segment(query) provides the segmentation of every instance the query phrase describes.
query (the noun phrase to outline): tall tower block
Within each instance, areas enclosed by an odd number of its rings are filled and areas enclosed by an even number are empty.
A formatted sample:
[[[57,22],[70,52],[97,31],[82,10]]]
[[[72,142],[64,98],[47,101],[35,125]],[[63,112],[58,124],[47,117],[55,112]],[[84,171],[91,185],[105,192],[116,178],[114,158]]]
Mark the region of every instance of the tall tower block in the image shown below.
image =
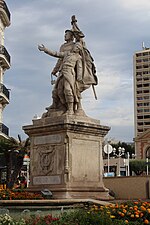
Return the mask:
[[[135,52],[134,57],[134,111],[135,131],[135,147],[137,158],[144,158],[148,157],[150,160],[150,48],[145,47],[143,42],[142,44],[142,50]]]
[[[9,26],[10,24],[10,13],[6,3],[4,0],[0,0],[0,139],[3,138],[8,138],[9,132],[9,131],[8,127],[3,124],[3,111],[6,105],[9,104],[9,91],[4,84],[3,80],[5,71],[10,68],[10,56],[4,44],[4,34],[5,28]]]

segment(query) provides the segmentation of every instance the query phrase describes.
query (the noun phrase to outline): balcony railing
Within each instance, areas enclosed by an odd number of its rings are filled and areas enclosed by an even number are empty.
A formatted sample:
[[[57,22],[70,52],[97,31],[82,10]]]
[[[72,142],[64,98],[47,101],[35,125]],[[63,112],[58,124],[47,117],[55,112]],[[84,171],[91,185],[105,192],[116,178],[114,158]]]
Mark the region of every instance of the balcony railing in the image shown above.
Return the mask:
[[[10,56],[8,52],[4,46],[2,45],[0,45],[0,55],[1,53],[4,57],[5,55],[5,57],[9,64],[10,64]]]
[[[4,2],[6,1],[0,1],[0,8],[2,8],[6,13],[9,20],[10,22],[10,19],[11,15],[6,3]]]
[[[0,84],[0,94],[2,93],[7,97],[8,101],[10,96],[9,90],[4,86],[6,85]]]
[[[0,123],[0,132],[4,133],[5,135],[9,136],[9,128],[5,125],[2,123]]]

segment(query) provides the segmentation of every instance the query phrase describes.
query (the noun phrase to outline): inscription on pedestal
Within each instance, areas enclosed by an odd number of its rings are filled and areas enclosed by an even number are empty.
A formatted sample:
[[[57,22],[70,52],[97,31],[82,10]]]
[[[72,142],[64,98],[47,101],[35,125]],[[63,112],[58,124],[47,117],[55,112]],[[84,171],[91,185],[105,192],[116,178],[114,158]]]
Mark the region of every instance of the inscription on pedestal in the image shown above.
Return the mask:
[[[51,143],[49,144],[56,143],[61,143],[62,139],[61,135],[57,134],[58,135],[48,135],[36,137],[34,139],[34,145],[47,144],[48,144]]]
[[[33,185],[37,185],[48,184],[60,184],[61,182],[60,176],[36,176],[38,177],[33,177]]]

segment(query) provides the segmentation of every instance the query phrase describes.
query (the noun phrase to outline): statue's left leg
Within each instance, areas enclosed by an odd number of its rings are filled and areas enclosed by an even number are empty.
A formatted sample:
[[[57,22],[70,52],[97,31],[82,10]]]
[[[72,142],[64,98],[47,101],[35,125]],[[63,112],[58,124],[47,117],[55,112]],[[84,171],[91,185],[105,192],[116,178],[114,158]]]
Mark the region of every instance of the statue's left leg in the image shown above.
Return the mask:
[[[72,89],[68,81],[66,79],[64,82],[64,92],[67,105],[67,109],[66,113],[70,115],[74,114],[74,98],[73,94]]]

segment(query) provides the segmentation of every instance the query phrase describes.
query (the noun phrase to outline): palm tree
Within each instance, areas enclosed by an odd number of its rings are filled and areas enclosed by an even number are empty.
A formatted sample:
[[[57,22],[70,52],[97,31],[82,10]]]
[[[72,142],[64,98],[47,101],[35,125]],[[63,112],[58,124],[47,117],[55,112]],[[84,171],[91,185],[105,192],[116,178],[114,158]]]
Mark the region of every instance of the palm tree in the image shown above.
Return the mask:
[[[18,139],[19,141],[14,140],[17,142],[15,144],[17,148],[16,149],[17,153],[16,155],[16,159],[15,161],[13,173],[11,174],[9,183],[8,184],[8,188],[12,189],[14,185],[20,172],[23,165],[23,161],[24,157],[27,152],[27,150],[30,144],[30,141],[28,137],[25,141],[22,141],[20,136],[18,134]]]
[[[29,142],[29,138],[28,138],[24,141],[22,141],[20,135],[18,135],[18,140],[17,140],[12,137],[11,137],[8,139],[0,140],[0,152],[4,155],[6,163],[7,173],[6,184],[7,188],[13,188],[14,185],[21,170],[23,163],[24,156],[27,152],[28,147],[30,143]],[[11,173],[11,172],[13,168],[13,173]],[[12,160],[12,158],[14,159],[15,157],[15,160]]]

